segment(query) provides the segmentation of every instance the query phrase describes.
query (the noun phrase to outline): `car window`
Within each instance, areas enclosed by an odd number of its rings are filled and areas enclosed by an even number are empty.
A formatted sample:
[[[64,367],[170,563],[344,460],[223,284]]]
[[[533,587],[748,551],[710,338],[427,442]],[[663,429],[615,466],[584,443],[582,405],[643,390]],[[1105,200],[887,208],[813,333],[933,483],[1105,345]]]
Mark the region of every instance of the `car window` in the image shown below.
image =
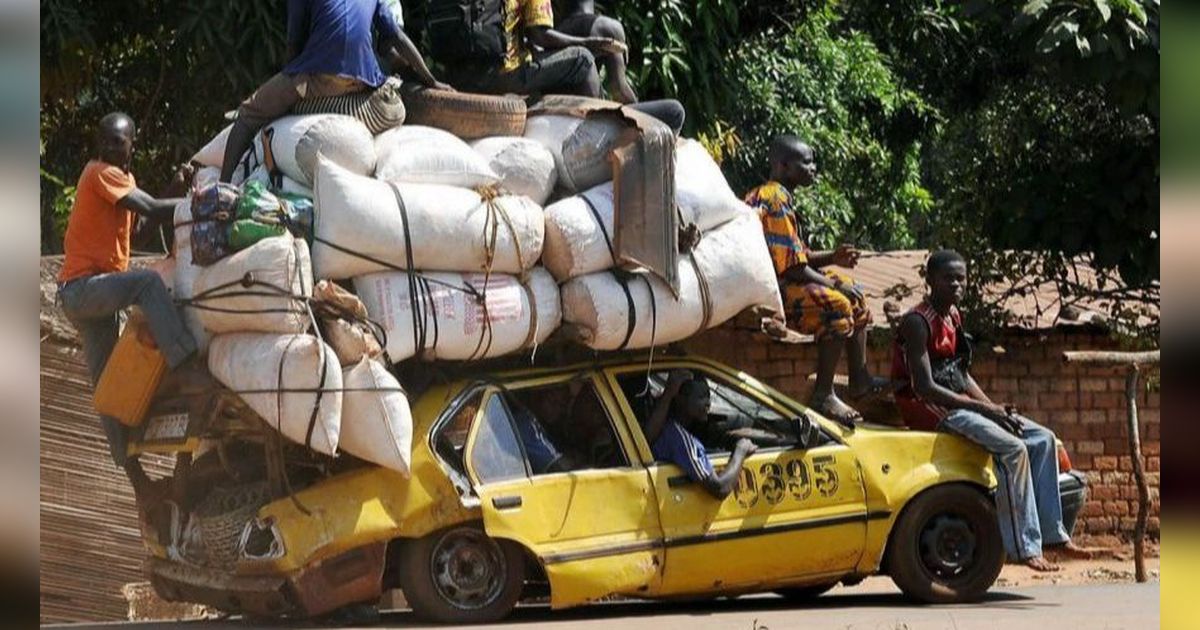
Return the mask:
[[[761,447],[791,446],[796,442],[790,419],[757,399],[744,393],[734,385],[717,375],[701,370],[692,369],[693,375],[707,379],[710,391],[710,408],[708,421],[700,426],[693,426],[691,431],[704,445],[710,455],[729,452],[740,437],[747,437]],[[618,384],[642,426],[644,426],[665,386],[669,371],[664,369],[650,373],[638,372],[618,376]],[[822,433],[821,444],[830,439]]]
[[[510,389],[505,395],[515,421],[518,436],[521,440],[533,474],[547,474],[577,470],[629,466],[628,460],[614,429],[607,409],[599,397],[593,379],[585,378],[552,384]]]
[[[489,396],[483,413],[479,417],[477,429],[470,455],[471,468],[480,484],[485,484],[525,477],[528,473],[521,444],[514,429],[513,418],[500,394]]]
[[[434,448],[439,456],[457,472],[465,477],[466,473],[464,462],[464,450],[472,422],[477,414],[484,393],[481,389],[474,392],[460,402],[450,418],[436,429],[433,439]]]

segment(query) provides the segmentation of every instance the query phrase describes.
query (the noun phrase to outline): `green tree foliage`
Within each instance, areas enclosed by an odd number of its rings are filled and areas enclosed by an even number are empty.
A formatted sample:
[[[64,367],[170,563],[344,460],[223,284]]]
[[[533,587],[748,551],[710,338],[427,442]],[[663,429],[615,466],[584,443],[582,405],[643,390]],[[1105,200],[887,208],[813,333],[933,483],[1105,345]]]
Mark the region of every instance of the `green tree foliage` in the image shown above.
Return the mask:
[[[731,105],[720,117],[739,130],[743,146],[725,165],[733,183],[743,189],[762,181],[767,174],[766,151],[772,136],[793,132],[814,146],[820,171],[816,186],[798,192],[798,202],[813,245],[827,247],[846,239],[875,249],[914,247],[933,201],[920,179],[920,139],[932,125],[935,114],[918,94],[905,88],[874,43],[863,33],[841,31],[832,3],[823,10],[809,12],[806,19],[791,26],[773,26],[742,41],[731,54],[726,78],[732,85]]]

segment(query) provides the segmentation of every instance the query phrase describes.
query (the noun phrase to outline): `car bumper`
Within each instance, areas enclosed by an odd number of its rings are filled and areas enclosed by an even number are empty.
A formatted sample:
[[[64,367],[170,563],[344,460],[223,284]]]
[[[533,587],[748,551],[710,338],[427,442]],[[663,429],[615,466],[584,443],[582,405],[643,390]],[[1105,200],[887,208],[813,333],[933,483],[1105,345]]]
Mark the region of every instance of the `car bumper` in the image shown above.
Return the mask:
[[[1077,471],[1070,471],[1059,474],[1059,485],[1062,509],[1063,523],[1068,535],[1073,535],[1077,517],[1086,500],[1087,494],[1087,484],[1085,476]]]
[[[386,543],[377,543],[357,548],[312,564],[295,573],[284,576],[241,576],[217,569],[194,566],[154,557],[147,559],[146,571],[153,586],[160,596],[169,601],[185,601],[203,604],[223,611],[245,613],[271,617],[294,613],[309,617],[323,614],[352,603],[375,600],[382,594],[382,578],[386,557]]]

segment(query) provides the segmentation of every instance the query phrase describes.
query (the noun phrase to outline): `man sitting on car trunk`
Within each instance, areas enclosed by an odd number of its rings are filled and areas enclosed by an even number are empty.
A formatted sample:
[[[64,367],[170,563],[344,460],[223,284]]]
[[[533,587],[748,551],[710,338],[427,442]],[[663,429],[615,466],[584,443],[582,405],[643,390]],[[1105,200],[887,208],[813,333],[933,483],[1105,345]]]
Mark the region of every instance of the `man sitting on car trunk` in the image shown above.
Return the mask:
[[[1064,555],[1087,558],[1092,553],[1073,544],[1063,523],[1055,436],[1050,430],[1018,414],[1013,406],[993,402],[969,374],[969,342],[961,336],[962,322],[957,306],[966,284],[967,268],[962,255],[946,249],[931,254],[926,265],[926,281],[930,290],[922,302],[903,316],[895,343],[892,370],[892,379],[906,383],[894,396],[906,424],[913,429],[954,433],[976,443],[993,455],[999,480],[997,508],[1002,536],[1007,553],[1037,571],[1056,571],[1060,568],[1043,558],[1042,545],[1055,546]]]
[[[695,378],[688,370],[675,370],[670,373],[665,387],[646,423],[645,434],[656,460],[673,463],[682,468],[690,479],[700,483],[714,498],[723,499],[733,491],[744,459],[758,450],[753,442],[745,438],[739,439],[727,465],[721,473],[716,473],[708,459],[705,447],[691,432],[699,422],[707,422],[711,395],[705,378]]]

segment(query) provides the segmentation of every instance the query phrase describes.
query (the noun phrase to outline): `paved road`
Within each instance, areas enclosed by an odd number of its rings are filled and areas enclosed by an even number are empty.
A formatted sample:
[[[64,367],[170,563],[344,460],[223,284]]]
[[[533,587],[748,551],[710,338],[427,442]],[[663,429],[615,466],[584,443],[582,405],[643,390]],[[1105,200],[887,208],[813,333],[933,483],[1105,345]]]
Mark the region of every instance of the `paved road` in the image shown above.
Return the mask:
[[[699,603],[617,603],[555,612],[543,607],[520,607],[505,623],[475,628],[538,629],[579,629],[662,630],[680,628],[691,630],[783,630],[792,628],[853,630],[1000,629],[1044,628],[1048,630],[1086,629],[1090,630],[1159,628],[1159,583],[1068,586],[1044,586],[994,589],[983,603],[959,606],[923,607],[906,602],[887,582],[871,580],[853,589],[839,588],[822,597],[804,604],[794,604],[774,596],[763,595]],[[120,624],[121,629],[151,630],[246,630],[251,624],[234,621],[206,621],[171,624]],[[377,628],[427,627],[407,612],[386,612]],[[273,628],[329,626],[296,626],[281,624]]]

